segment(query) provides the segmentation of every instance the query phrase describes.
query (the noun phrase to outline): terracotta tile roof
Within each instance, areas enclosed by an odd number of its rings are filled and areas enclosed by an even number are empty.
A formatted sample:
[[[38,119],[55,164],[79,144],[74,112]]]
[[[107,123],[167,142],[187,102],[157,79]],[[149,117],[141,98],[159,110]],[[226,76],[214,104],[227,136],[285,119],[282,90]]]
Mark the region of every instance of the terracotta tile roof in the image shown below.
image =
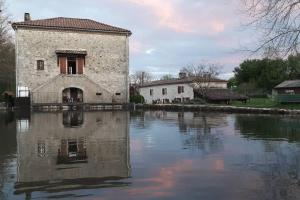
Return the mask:
[[[53,18],[37,20],[32,20],[21,22],[17,22],[12,24],[13,29],[17,29],[18,27],[35,28],[46,29],[67,30],[84,31],[95,32],[114,33],[131,35],[131,31],[117,27],[112,26],[88,19],[67,18],[61,17],[56,17],[58,18]]]
[[[195,81],[196,77],[189,77],[181,79],[179,78],[167,80],[162,80],[154,81],[146,83],[145,83],[140,87],[147,87],[163,85],[175,84],[179,84],[192,83]],[[222,82],[227,83],[227,81],[225,80],[223,80],[216,78],[212,79],[211,78],[211,82]]]

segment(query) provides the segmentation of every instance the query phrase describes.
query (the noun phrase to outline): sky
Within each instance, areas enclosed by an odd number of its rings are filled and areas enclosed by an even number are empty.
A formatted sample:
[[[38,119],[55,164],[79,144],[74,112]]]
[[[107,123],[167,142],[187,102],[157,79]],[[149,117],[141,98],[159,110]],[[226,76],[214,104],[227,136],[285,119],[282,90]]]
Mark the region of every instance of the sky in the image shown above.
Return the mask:
[[[241,0],[84,0],[6,0],[7,12],[11,15],[12,21],[23,21],[24,13],[28,11],[31,15],[32,20],[57,17],[89,18],[97,21],[131,30],[133,34],[130,38],[130,73],[137,71],[145,71],[151,73],[156,80],[165,74],[171,74],[176,77],[181,68],[190,64],[209,63],[214,63],[220,65],[220,78],[227,79],[233,76],[232,70],[250,55],[242,50],[246,46],[251,44],[254,32],[249,30],[242,24],[245,20],[245,16],[242,12]]]

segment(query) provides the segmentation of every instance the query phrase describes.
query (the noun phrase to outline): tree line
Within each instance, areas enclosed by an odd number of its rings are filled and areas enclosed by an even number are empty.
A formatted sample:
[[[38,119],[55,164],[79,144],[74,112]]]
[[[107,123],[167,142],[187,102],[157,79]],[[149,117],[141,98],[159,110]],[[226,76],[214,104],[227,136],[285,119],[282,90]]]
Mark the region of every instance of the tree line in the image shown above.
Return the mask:
[[[228,84],[230,88],[233,88],[237,90],[242,93],[250,95],[265,95],[271,92],[274,87],[284,81],[289,80],[300,79],[300,55],[292,55],[285,59],[280,58],[272,59],[268,58],[258,59],[246,60],[234,69],[234,77],[230,79]]]

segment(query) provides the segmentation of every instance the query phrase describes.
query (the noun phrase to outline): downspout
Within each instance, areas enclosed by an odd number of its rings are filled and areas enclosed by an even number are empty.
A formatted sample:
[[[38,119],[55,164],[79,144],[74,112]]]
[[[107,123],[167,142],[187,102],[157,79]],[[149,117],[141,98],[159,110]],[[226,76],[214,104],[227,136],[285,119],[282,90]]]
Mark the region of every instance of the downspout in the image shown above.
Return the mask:
[[[19,97],[18,90],[18,71],[19,67],[17,66],[19,66],[18,62],[19,64],[18,59],[18,34],[17,32],[18,30],[16,26],[15,33],[15,78],[16,76],[15,85],[16,83],[15,88],[16,86],[15,91],[16,97]]]

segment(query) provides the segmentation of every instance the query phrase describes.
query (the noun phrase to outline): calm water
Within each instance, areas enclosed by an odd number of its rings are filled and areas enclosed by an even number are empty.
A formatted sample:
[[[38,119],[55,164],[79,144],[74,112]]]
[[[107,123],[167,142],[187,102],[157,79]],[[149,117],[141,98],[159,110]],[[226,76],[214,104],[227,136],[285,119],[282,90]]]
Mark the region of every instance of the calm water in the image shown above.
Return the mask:
[[[255,199],[300,199],[300,117],[261,115],[247,115],[212,113],[172,112],[155,111],[154,112],[94,112],[86,113],[76,112],[54,113],[33,113],[27,116],[16,113],[0,113],[0,199],[98,199],[102,200],[115,199],[220,199]]]

